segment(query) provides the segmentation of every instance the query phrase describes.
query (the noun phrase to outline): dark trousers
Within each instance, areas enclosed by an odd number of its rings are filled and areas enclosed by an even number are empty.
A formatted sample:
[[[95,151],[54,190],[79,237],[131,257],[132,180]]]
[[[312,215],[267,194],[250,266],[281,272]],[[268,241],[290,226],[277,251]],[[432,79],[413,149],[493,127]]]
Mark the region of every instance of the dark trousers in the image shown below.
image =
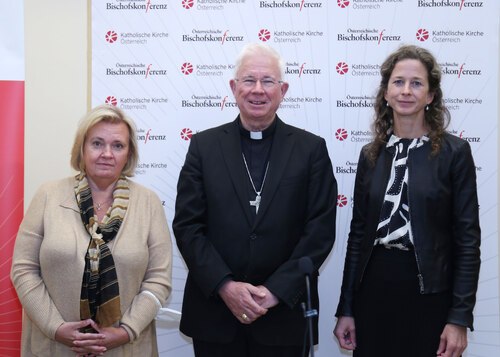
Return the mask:
[[[420,294],[415,252],[375,247],[361,284],[360,290],[355,294],[354,309],[357,343],[357,347],[354,353],[353,357],[434,357],[438,348],[441,334],[446,323],[447,315],[451,302],[451,294],[447,292],[435,294]]]
[[[241,326],[234,340],[229,343],[225,344],[208,342],[197,339],[193,339],[193,344],[195,355],[197,357],[304,357],[308,356],[308,349],[304,352],[304,346],[271,346],[259,344],[253,337],[250,329],[246,326]]]

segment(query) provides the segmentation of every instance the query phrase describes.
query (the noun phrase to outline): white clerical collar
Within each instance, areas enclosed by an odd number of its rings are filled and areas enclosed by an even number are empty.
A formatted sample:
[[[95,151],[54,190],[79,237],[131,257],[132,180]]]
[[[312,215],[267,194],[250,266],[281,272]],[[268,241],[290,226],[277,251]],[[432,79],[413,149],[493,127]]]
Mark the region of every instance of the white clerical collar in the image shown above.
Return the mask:
[[[244,128],[240,120],[238,123],[241,135],[244,137],[249,138],[253,140],[260,140],[265,139],[270,136],[272,136],[276,128],[276,126],[277,120],[274,120],[269,127],[261,131],[250,131]]]
[[[250,131],[250,138],[254,140],[261,140],[263,137],[262,131]]]

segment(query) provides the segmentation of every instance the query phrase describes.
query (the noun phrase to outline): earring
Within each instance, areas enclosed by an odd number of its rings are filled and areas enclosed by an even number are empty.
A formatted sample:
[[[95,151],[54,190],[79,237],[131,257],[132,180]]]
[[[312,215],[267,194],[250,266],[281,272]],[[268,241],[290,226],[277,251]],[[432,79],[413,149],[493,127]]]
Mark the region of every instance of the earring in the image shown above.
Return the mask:
[[[429,109],[429,105],[426,105],[425,110],[426,111],[430,110]]]
[[[387,101],[386,103],[386,107],[389,107],[389,103]]]

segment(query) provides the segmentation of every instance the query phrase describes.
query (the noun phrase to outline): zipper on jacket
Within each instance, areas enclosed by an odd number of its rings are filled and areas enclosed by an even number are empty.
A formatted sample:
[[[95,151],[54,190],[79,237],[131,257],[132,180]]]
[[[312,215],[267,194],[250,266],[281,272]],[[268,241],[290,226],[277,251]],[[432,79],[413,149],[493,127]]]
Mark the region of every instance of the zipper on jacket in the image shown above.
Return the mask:
[[[424,294],[424,288],[423,277],[420,273],[417,275],[419,282],[420,290],[420,294]],[[417,262],[417,267],[418,265],[418,260]]]
[[[411,207],[410,202],[409,202],[408,206],[410,219],[410,229],[412,233],[414,249],[414,253],[415,255],[418,273],[417,276],[419,284],[420,292],[420,294],[424,294],[424,281],[423,277],[421,273],[420,264],[418,256],[416,247],[415,236],[413,233],[412,224],[411,225],[412,220]],[[407,187],[408,191],[408,201],[410,201],[410,151],[409,149],[407,161],[408,179],[408,183]]]

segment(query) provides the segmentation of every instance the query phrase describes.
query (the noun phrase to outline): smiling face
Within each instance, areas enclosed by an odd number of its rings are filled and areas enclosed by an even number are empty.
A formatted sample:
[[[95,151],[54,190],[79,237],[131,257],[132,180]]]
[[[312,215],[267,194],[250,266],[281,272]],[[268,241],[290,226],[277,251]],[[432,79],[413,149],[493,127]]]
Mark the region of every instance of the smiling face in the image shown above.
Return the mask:
[[[388,104],[393,110],[394,122],[404,119],[412,119],[417,122],[421,122],[424,127],[425,107],[432,102],[434,95],[429,90],[428,73],[424,65],[418,59],[403,59],[395,65],[388,82],[387,89],[384,96]]]
[[[288,88],[288,83],[281,81],[279,65],[276,59],[265,53],[253,53],[244,58],[238,71],[236,74],[237,78],[230,81],[230,85],[240,111],[240,117],[243,125],[247,130],[258,131],[265,129],[273,122],[275,115],[284,96]]]
[[[129,157],[129,131],[127,126],[124,122],[114,123],[101,121],[90,129],[85,140],[83,150],[83,159],[87,176],[90,180],[99,185],[107,185],[112,184],[118,180]]]

